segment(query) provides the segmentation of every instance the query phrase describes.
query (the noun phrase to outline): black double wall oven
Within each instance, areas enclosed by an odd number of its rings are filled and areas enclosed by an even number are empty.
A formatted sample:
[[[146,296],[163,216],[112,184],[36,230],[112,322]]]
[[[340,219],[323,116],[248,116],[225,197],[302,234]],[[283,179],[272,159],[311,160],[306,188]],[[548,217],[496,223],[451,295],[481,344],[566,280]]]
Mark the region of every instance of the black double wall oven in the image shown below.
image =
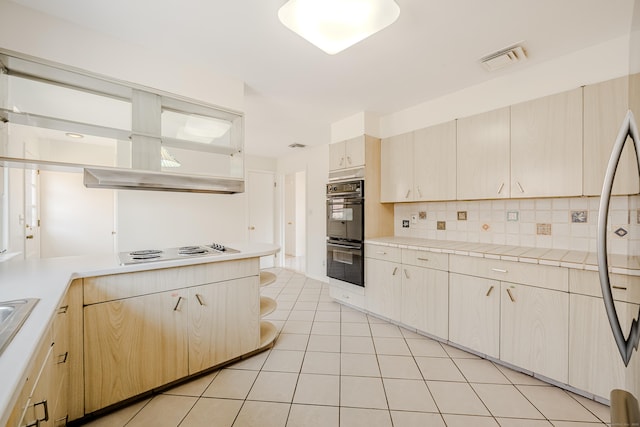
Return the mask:
[[[336,279],[356,285],[364,287],[364,180],[355,180],[351,181],[335,182],[327,184],[326,200],[327,232],[327,276]]]

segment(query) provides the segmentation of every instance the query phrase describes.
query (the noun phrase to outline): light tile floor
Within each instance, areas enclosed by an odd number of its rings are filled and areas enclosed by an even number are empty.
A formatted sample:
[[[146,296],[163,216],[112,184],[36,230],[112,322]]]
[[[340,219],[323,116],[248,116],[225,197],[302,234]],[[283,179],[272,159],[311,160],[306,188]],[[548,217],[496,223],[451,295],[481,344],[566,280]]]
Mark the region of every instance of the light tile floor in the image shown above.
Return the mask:
[[[536,379],[438,342],[334,302],[328,295],[328,285],[287,269],[276,269],[277,281],[262,290],[262,294],[276,299],[279,308],[267,317],[281,331],[273,348],[103,417],[88,424],[92,426],[243,427],[352,427],[483,426],[522,427],[594,427],[609,422],[609,407],[543,383]]]

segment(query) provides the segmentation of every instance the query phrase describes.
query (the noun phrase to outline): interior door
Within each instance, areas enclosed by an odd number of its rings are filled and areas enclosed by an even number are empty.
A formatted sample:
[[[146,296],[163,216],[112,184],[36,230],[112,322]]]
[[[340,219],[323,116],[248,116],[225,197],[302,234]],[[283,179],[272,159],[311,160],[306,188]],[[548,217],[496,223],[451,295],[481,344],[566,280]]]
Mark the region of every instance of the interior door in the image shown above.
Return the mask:
[[[24,210],[25,220],[25,258],[40,258],[40,187],[39,170],[24,169],[24,174],[25,196],[24,200],[25,204]]]
[[[296,241],[296,189],[295,174],[287,174],[285,177],[285,189],[284,193],[285,197],[285,205],[284,209],[285,217],[285,245],[284,249],[285,255],[296,256],[297,252]]]
[[[249,241],[254,242],[261,242],[274,243],[274,208],[275,176],[274,172],[266,171],[248,171],[247,187],[248,189],[248,233]],[[268,268],[274,266],[274,256],[261,257],[260,264],[260,268]]]

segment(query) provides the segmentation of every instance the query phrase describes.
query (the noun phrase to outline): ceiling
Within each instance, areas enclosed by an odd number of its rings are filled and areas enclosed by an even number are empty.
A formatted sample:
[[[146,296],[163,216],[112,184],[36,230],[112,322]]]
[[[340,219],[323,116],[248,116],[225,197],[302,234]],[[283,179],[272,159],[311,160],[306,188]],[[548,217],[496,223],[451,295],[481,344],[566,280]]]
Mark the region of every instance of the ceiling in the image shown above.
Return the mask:
[[[478,83],[540,63],[595,44],[628,34],[633,0],[398,0],[401,11],[398,20],[388,28],[336,55],[328,55],[281,25],[276,13],[285,0],[120,0],[98,1],[56,0],[12,0],[17,3],[63,19],[92,30],[156,52],[171,53],[170,60],[187,62],[245,82],[245,149],[248,154],[277,157],[292,153],[287,146],[294,142],[313,146],[330,142],[330,124],[362,111],[383,116]],[[511,68],[489,73],[478,63],[479,57],[523,40],[530,60]]]

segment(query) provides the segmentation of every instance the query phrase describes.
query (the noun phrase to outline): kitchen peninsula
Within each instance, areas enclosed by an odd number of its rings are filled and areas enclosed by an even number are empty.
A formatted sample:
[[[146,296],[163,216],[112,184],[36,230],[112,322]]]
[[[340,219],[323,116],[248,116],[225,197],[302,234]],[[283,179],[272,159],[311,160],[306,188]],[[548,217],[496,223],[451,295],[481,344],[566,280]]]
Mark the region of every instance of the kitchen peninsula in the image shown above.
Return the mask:
[[[263,336],[266,329],[260,319],[260,281],[259,258],[279,252],[278,245],[258,243],[234,243],[229,245],[240,252],[156,262],[121,265],[117,254],[27,260],[0,263],[0,302],[36,297],[39,301],[19,331],[0,356],[0,426],[11,425],[18,422],[26,406],[27,416],[34,419],[48,418],[46,425],[60,425],[213,367],[269,347],[274,337]]]

